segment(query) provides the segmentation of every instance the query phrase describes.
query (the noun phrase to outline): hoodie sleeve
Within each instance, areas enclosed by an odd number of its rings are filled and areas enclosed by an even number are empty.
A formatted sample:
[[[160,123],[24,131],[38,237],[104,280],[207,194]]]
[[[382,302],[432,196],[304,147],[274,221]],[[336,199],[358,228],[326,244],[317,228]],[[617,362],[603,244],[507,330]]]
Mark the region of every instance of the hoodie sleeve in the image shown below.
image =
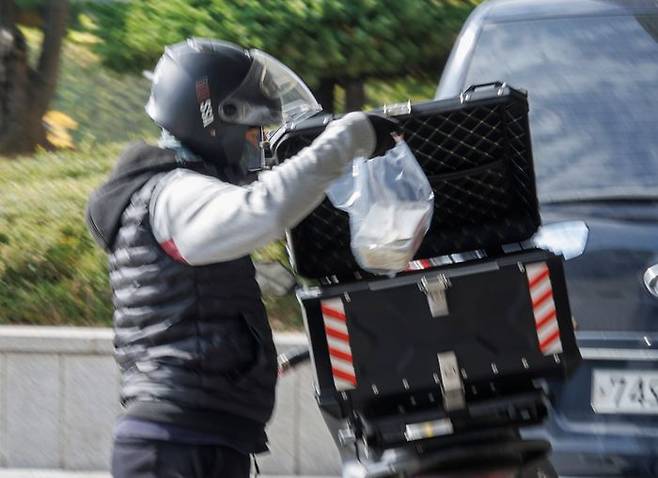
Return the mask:
[[[187,170],[177,170],[164,177],[154,195],[150,207],[152,228],[157,241],[171,257],[191,265],[201,265],[236,259],[283,236],[285,230],[296,225],[323,201],[327,186],[344,171],[353,158],[361,156],[369,157],[375,147],[375,133],[364,113],[351,113],[329,124],[323,133],[310,146],[282,164],[260,175],[258,181],[244,187],[231,184]]]

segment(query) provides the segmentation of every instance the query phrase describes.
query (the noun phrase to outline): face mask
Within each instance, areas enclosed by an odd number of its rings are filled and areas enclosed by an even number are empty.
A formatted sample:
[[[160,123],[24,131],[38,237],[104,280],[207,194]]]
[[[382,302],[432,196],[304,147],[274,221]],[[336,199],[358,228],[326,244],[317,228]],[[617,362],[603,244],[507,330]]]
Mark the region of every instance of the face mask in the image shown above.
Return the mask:
[[[234,184],[248,184],[257,178],[257,173],[263,169],[264,161],[264,156],[261,144],[263,136],[261,128],[237,125],[233,125],[220,131],[221,135],[218,139],[219,150],[215,157],[221,179]]]
[[[262,148],[263,136],[262,128],[258,127],[254,127],[249,129],[245,132],[244,139],[245,139],[240,162],[244,165],[246,170],[251,173],[258,172],[264,168],[264,152]]]
[[[216,168],[218,177],[223,180],[235,184],[244,184],[252,181],[258,171],[262,170],[264,165],[264,153],[262,147],[263,132],[260,127],[237,125],[225,125],[217,130],[217,136],[200,145],[189,144],[190,149],[208,164]]]

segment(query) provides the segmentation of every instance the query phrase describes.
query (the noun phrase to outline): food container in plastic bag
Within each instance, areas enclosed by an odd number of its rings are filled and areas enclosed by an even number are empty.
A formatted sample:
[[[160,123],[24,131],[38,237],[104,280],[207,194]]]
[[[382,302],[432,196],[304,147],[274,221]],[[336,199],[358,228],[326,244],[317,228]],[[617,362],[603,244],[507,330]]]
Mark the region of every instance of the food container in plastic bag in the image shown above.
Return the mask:
[[[405,270],[417,251],[431,223],[434,201],[433,191],[423,171],[406,143],[398,138],[396,146],[381,156],[370,159],[358,158],[354,160],[351,170],[334,182],[326,193],[333,205],[349,214],[352,252],[359,266],[368,271],[379,274],[390,274]]]

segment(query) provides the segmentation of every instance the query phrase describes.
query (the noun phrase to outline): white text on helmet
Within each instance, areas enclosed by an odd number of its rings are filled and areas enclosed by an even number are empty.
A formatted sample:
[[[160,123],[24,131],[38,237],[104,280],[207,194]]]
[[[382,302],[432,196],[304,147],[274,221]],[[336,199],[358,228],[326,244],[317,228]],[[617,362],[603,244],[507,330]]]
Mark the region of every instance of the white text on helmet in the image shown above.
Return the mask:
[[[204,128],[211,124],[214,120],[214,115],[212,109],[211,101],[212,100],[208,99],[203,101],[200,105],[200,110]]]

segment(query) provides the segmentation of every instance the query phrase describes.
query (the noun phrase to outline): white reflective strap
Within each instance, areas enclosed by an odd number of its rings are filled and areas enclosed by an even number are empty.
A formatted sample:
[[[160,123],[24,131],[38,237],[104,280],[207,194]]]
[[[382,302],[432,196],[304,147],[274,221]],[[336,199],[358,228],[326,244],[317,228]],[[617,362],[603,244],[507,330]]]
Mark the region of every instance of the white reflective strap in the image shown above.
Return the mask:
[[[344,334],[348,334],[348,331],[346,323],[336,319],[326,316],[325,315],[324,320],[325,326],[336,331],[338,331]]]
[[[544,296],[547,292],[552,291],[551,281],[547,278],[547,279],[543,280],[530,289],[532,290],[530,291],[533,302]]]
[[[534,314],[537,322],[539,322],[550,314],[555,310],[555,303],[551,300],[546,300],[539,306],[534,310]]]
[[[351,350],[348,342],[347,342],[333,338],[334,337],[327,336],[327,338],[328,346],[341,352],[347,353],[351,354]]]

